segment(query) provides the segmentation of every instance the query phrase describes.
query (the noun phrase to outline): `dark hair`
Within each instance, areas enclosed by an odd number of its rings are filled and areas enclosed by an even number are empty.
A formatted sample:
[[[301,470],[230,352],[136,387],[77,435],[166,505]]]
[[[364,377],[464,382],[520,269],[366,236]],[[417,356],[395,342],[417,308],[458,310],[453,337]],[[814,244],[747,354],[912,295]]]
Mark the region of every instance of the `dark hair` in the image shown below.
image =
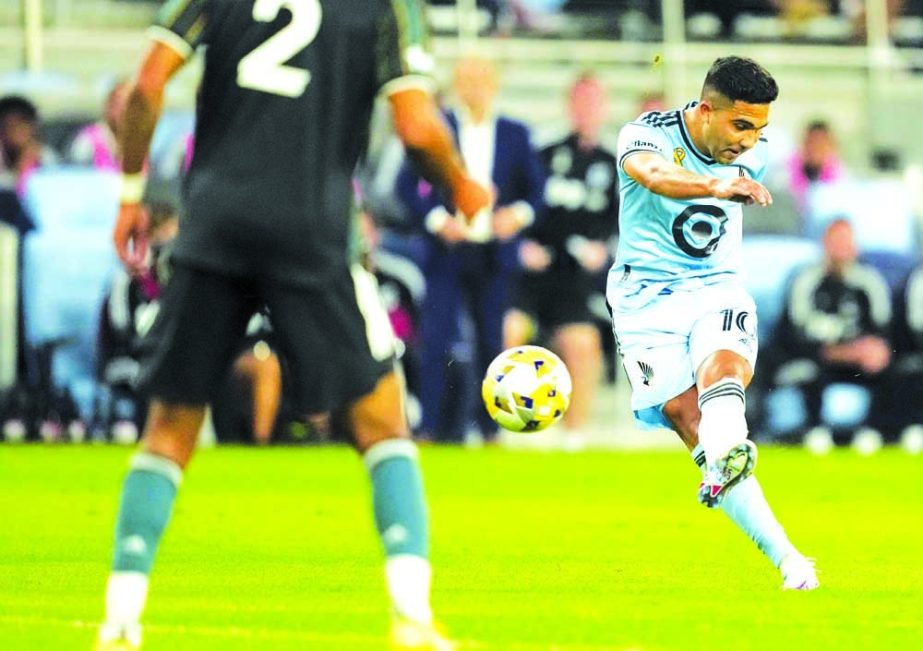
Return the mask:
[[[733,101],[741,101],[753,104],[769,104],[777,98],[779,90],[776,82],[767,70],[751,59],[734,56],[718,58],[711,67],[706,76],[702,91],[703,97],[708,90],[715,91]]]
[[[827,121],[822,119],[815,119],[808,123],[805,129],[805,132],[813,132],[818,131],[830,133],[830,129],[829,125]]]
[[[17,95],[8,95],[0,98],[0,116],[13,115],[19,116],[27,121],[34,123],[38,123],[38,111],[35,105],[25,97]]]

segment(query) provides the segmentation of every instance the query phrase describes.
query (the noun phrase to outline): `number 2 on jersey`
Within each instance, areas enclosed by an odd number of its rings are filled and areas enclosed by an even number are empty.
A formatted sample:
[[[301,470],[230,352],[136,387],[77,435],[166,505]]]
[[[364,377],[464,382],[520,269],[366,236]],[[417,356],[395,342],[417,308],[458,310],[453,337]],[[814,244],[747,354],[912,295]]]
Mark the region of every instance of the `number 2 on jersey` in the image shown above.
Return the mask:
[[[241,87],[291,98],[302,96],[312,77],[309,71],[285,64],[289,60],[314,41],[319,32],[322,18],[322,8],[319,0],[255,0],[252,15],[256,22],[273,22],[283,8],[288,8],[292,15],[291,22],[243,57],[238,64],[237,84]]]

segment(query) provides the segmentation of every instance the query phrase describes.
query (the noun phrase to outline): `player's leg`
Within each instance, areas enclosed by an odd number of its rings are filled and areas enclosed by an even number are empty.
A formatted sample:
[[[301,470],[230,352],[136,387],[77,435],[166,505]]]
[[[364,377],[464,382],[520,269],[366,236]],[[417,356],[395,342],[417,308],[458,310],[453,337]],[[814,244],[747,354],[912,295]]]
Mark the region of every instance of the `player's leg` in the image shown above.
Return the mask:
[[[736,352],[729,350],[716,350],[700,365],[697,375],[698,403],[700,418],[698,431],[699,441],[706,458],[706,473],[699,490],[699,500],[707,506],[714,507],[724,494],[752,473],[756,462],[756,446],[746,438],[749,431],[745,415],[745,389],[752,378],[752,366],[748,360]]]
[[[724,494],[751,474],[756,462],[756,447],[747,439],[749,430],[745,415],[745,390],[751,379],[757,356],[756,307],[751,297],[740,286],[729,284],[710,287],[699,293],[703,308],[690,331],[689,346],[691,363],[696,372],[700,418],[698,437],[706,458],[706,474],[699,491],[699,500],[708,507],[715,507]]]
[[[812,562],[797,551],[773,513],[755,476],[750,475],[724,496],[718,506],[757,546],[783,574],[783,588],[806,590],[813,589],[819,586]],[[704,476],[706,472],[705,452],[699,442],[698,434],[701,415],[698,408],[698,387],[691,387],[686,391],[664,404],[663,412],[687,447]]]
[[[236,341],[242,335],[248,316],[248,302],[229,279],[180,267],[174,271],[164,294],[160,313],[145,343],[141,382],[144,392],[153,397],[139,452],[133,456],[124,482],[116,527],[113,563],[106,590],[106,614],[98,639],[98,649],[135,648],[140,645],[140,619],[146,602],[148,579],[160,541],[169,520],[183,471],[192,456],[209,394],[229,365]]]
[[[411,438],[405,412],[406,394],[402,375],[393,365],[394,339],[372,275],[355,267],[350,275],[331,279],[322,293],[277,287],[268,288],[266,297],[282,354],[290,362],[294,383],[293,396],[301,413],[316,413],[336,409],[335,420],[344,423],[366,465],[371,481],[373,515],[385,554],[385,579],[395,615],[394,635],[399,649],[451,649],[433,627],[431,610],[428,518],[417,448]]]
[[[399,371],[391,371],[382,378],[371,392],[354,403],[347,411],[347,422],[358,452],[363,458],[371,478],[374,518],[387,558],[385,571],[388,590],[397,613],[411,619],[429,623],[433,619],[429,601],[430,571],[428,560],[429,547],[428,520],[416,446],[410,438],[404,410],[405,394],[402,377]]]

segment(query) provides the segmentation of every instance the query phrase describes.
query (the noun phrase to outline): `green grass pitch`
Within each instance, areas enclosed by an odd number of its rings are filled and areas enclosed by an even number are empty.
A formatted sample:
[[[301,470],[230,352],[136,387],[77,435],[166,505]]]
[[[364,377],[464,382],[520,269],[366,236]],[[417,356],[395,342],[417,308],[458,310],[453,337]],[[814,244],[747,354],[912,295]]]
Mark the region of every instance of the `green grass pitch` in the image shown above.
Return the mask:
[[[893,449],[867,459],[845,450],[819,459],[797,450],[764,448],[758,472],[771,503],[797,545],[818,559],[823,589],[813,593],[782,593],[777,572],[720,512],[709,512],[694,501],[697,473],[687,455],[669,451],[554,454],[429,447],[422,450],[431,507],[436,612],[465,649],[515,651],[692,650],[721,648],[791,650],[923,649],[923,461]],[[260,450],[227,448],[202,451],[187,475],[154,571],[146,625],[146,651],[285,649],[340,651],[383,650],[387,621],[379,551],[369,513],[366,475],[356,456],[346,448]],[[118,491],[129,451],[107,447],[0,446],[0,650],[88,650],[101,612]]]

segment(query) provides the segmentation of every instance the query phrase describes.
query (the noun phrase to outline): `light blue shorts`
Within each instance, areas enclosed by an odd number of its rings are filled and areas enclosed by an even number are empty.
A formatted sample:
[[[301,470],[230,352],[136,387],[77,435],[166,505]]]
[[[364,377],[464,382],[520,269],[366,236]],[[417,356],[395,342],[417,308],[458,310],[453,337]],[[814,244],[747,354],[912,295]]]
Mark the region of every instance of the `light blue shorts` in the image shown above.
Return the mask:
[[[609,301],[613,309],[613,327],[624,366],[632,388],[631,407],[639,425],[648,428],[672,428],[662,413],[663,404],[695,385],[696,372],[702,363],[717,350],[729,350],[743,356],[754,367],[758,350],[756,306],[752,298],[737,282],[725,282],[686,290],[665,285],[652,288],[653,294],[645,304],[638,306],[638,290],[626,291],[626,300],[610,290]]]

